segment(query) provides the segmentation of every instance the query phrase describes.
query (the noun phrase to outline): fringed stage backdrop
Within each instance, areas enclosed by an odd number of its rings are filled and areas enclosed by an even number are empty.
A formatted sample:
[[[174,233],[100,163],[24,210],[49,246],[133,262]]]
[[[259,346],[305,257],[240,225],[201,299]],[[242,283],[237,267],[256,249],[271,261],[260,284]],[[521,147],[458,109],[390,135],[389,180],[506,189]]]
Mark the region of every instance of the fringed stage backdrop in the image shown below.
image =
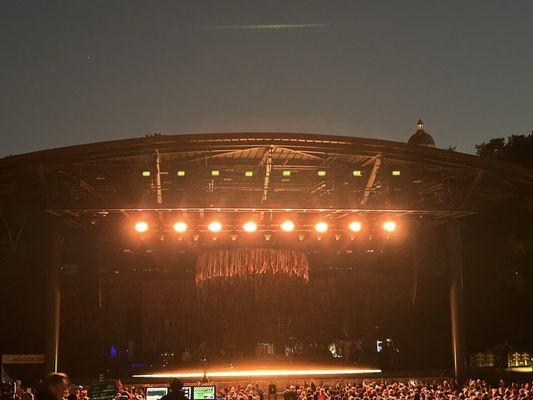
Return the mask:
[[[259,278],[272,281],[309,282],[309,265],[306,253],[296,250],[261,248],[235,248],[204,252],[198,256],[196,266],[196,283],[203,286],[206,282],[226,281],[241,281],[249,282]]]

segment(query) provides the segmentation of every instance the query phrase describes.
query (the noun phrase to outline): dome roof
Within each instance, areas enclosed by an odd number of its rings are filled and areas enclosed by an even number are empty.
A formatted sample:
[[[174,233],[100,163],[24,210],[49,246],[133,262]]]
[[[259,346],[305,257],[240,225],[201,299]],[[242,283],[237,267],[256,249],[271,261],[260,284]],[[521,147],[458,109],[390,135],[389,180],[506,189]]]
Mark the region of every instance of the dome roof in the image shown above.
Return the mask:
[[[408,139],[408,144],[424,146],[429,147],[435,147],[435,142],[431,135],[424,130],[424,126],[423,121],[419,119],[416,132]]]

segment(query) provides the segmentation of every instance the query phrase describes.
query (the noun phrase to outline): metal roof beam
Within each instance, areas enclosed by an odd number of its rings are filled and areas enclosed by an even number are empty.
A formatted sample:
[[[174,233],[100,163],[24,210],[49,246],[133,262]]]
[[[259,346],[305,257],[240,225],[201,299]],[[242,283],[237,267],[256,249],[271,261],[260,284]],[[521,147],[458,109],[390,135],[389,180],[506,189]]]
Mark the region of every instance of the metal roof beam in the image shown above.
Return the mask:
[[[270,176],[272,169],[272,158],[274,149],[274,145],[269,147],[267,152],[263,155],[263,159],[265,159],[265,175],[264,179],[263,192],[261,202],[263,204],[267,201],[269,188]]]
[[[366,185],[363,194],[363,196],[361,200],[361,206],[365,206],[367,203],[371,190],[373,186],[379,169],[381,164],[381,159],[382,158],[376,157],[370,174]]]
[[[482,170],[478,170],[474,178],[471,186],[466,194],[462,203],[462,206],[465,207],[473,194],[475,190],[478,186],[480,182],[484,175],[484,171]]]

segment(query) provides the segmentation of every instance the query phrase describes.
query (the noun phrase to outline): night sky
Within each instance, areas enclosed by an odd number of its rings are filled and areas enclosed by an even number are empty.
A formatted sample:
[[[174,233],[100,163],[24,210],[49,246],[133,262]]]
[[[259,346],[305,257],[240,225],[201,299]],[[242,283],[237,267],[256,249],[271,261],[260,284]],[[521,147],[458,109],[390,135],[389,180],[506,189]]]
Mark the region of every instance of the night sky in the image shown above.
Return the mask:
[[[473,152],[473,146],[494,137],[529,133],[533,127],[533,1],[286,1],[199,1],[24,1],[4,0],[0,1],[0,156],[68,145],[142,136],[152,132],[171,133],[249,131],[316,132],[406,141],[421,116],[440,147],[456,146],[459,151]]]

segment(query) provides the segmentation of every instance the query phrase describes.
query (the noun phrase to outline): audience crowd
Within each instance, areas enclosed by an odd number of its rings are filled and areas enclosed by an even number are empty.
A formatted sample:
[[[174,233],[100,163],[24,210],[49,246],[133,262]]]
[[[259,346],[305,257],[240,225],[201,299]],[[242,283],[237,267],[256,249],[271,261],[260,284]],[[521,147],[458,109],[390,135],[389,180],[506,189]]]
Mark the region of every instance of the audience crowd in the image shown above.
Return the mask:
[[[522,384],[515,383],[507,385],[502,381],[496,388],[481,380],[472,380],[461,387],[456,387],[446,380],[438,382],[428,383],[418,381],[385,383],[379,382],[365,382],[348,385],[318,386],[311,384],[298,387],[293,386],[286,389],[283,396],[285,400],[468,400],[520,400],[533,399],[532,383]]]
[[[463,386],[456,386],[447,380],[428,382],[418,380],[386,382],[368,380],[353,384],[319,385],[312,383],[306,383],[300,386],[293,385],[285,388],[282,394],[278,392],[278,397],[282,396],[284,400],[533,400],[533,382],[523,383],[506,383],[502,380],[496,385],[491,385],[481,379],[467,381]],[[32,390],[19,388],[13,400],[91,400],[90,392],[87,388],[70,384],[66,375],[62,374],[50,374],[43,382],[41,386],[33,396]],[[268,395],[257,385],[234,386],[217,385],[217,400],[268,400],[273,397]],[[114,400],[145,400],[145,387],[140,385],[134,386],[125,386],[118,381],[116,394]],[[171,384],[170,396],[168,400],[185,398],[181,390],[181,382],[175,380]]]
[[[326,385],[305,384],[301,386],[291,386],[286,388],[283,394],[283,400],[526,400],[533,399],[533,382],[522,384],[515,383],[506,384],[502,381],[495,387],[482,380],[472,380],[461,387],[456,387],[447,381],[428,383],[418,381],[386,383],[370,381],[348,385],[337,384],[332,386]],[[219,397],[228,400],[263,400],[264,396],[262,391],[249,385],[223,389],[219,391]]]

